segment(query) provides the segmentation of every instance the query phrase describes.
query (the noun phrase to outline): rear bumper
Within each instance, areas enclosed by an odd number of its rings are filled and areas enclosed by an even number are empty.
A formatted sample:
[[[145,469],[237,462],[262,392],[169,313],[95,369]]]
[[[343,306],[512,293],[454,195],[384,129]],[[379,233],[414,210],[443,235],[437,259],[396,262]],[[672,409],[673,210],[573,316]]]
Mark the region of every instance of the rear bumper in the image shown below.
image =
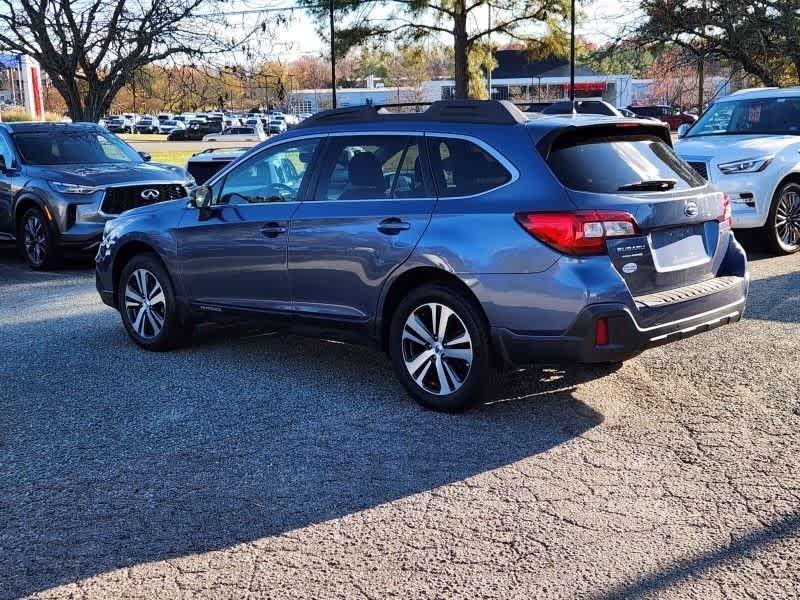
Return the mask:
[[[637,318],[629,307],[620,303],[607,303],[590,305],[584,308],[567,331],[558,335],[540,335],[517,332],[502,328],[492,328],[492,335],[495,350],[501,363],[507,366],[518,366],[539,363],[601,363],[622,361],[633,357],[650,348],[695,335],[740,320],[744,311],[749,278],[741,277],[737,285],[727,291],[680,303],[655,311],[648,311],[647,325],[642,323],[642,315]],[[597,321],[602,318],[607,319],[609,344],[600,346],[595,345]]]

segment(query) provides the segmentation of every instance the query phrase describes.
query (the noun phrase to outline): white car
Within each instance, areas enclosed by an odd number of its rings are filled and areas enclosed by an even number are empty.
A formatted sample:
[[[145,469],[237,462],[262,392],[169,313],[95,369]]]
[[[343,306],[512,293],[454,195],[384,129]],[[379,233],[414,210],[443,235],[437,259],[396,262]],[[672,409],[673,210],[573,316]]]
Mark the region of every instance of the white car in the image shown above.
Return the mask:
[[[161,121],[160,126],[160,132],[163,134],[167,134],[171,133],[176,130],[180,129],[181,130],[186,129],[186,126],[184,122],[177,119],[170,119]]]
[[[267,137],[262,129],[254,127],[231,127],[218,133],[207,134],[203,137],[203,141],[210,142],[224,141],[241,142],[264,141]]]
[[[800,251],[800,89],[761,88],[741,91],[716,101],[691,127],[681,126],[675,149],[692,167],[730,197],[734,228],[758,230],[767,247],[773,252],[787,254]]]

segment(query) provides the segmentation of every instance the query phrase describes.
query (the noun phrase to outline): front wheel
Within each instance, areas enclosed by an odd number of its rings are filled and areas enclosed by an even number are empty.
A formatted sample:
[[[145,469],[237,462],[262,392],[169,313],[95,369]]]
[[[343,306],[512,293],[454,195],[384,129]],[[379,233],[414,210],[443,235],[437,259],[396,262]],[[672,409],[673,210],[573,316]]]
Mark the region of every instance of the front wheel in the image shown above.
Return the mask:
[[[134,257],[124,266],[119,280],[117,292],[118,308],[127,332],[134,341],[143,348],[153,351],[164,351],[180,345],[191,335],[191,325],[181,322],[176,303],[171,281],[167,272],[160,260],[152,254],[143,254]]]
[[[56,234],[53,227],[48,223],[42,210],[36,206],[26,210],[19,224],[18,239],[21,252],[27,263],[34,270],[43,270],[55,268],[60,264],[56,242]]]
[[[490,345],[488,329],[479,308],[463,294],[448,286],[433,284],[414,289],[399,305],[392,318],[389,343],[390,355],[397,376],[414,399],[425,407],[435,410],[452,412],[463,410],[483,400],[491,380]]]
[[[778,254],[791,254],[800,251],[800,184],[794,183],[787,183],[779,189],[772,203],[766,224],[762,230],[763,237],[769,250]]]

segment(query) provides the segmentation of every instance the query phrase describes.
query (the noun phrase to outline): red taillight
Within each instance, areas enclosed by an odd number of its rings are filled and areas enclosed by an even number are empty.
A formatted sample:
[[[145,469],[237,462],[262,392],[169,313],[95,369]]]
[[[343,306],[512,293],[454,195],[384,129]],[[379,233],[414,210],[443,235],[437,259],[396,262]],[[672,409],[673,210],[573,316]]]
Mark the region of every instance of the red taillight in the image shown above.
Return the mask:
[[[605,346],[609,344],[608,321],[606,317],[600,317],[595,323],[595,346]]]
[[[726,223],[730,227],[732,224],[732,210],[730,196],[726,193],[723,194],[722,211],[721,215],[719,218],[719,223]]]
[[[517,213],[514,218],[532,235],[544,243],[561,252],[572,255],[581,256],[602,254],[606,252],[606,239],[630,236],[639,234],[639,228],[633,216],[625,212],[597,210],[599,211],[580,211],[560,213]]]

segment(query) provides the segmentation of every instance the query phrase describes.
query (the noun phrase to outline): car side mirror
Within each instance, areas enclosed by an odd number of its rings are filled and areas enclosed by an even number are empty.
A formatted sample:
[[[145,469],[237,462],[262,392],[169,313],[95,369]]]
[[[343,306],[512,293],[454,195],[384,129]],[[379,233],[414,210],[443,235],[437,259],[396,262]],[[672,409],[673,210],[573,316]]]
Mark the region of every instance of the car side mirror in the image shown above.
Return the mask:
[[[201,185],[193,190],[191,194],[191,203],[195,208],[199,209],[199,218],[201,221],[208,220],[213,214],[213,198],[211,188],[206,185]]]
[[[0,155],[0,173],[5,173],[8,169],[8,167],[5,161],[5,157],[2,155]]]
[[[145,162],[149,162],[152,158],[150,154],[146,152],[140,151],[138,153]]]
[[[691,127],[688,124],[684,123],[679,125],[677,132],[679,138],[681,138],[685,137]]]

